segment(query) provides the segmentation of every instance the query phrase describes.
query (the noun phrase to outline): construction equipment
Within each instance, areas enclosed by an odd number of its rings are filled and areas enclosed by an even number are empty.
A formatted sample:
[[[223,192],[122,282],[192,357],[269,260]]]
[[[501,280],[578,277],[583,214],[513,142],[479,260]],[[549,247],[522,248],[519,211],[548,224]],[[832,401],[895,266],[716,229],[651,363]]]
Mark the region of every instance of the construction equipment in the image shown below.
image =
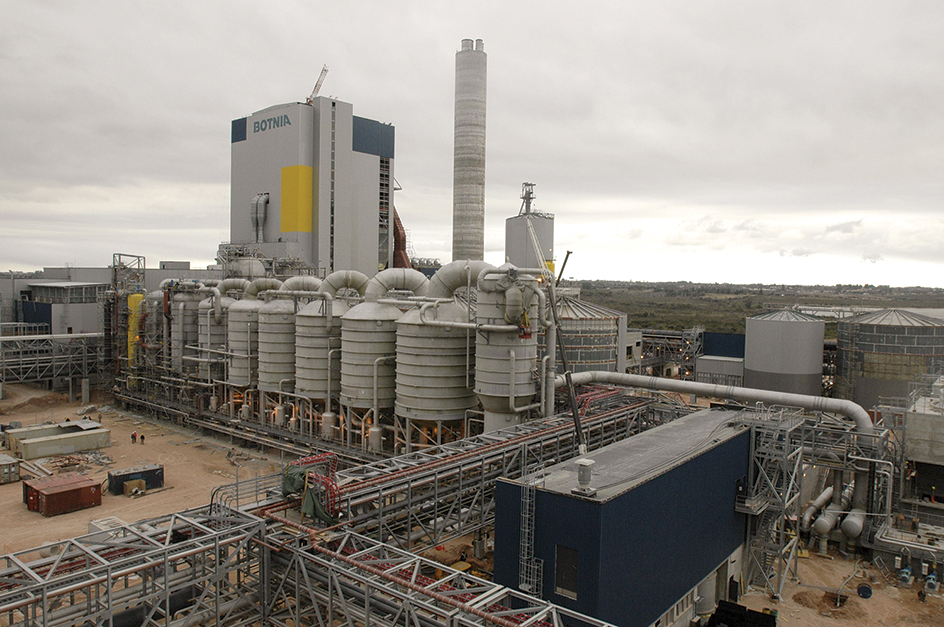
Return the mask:
[[[319,77],[316,83],[310,96],[306,100],[307,104],[312,104],[314,99],[318,96],[318,92],[319,93],[328,71],[327,65],[324,65],[322,69]]]

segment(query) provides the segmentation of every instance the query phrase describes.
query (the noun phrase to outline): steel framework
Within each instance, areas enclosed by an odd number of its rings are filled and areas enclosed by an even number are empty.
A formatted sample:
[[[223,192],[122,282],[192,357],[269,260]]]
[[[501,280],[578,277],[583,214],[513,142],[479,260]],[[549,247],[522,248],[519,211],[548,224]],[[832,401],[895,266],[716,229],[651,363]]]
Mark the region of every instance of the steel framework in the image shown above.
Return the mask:
[[[265,522],[258,517],[217,505],[210,505],[33,549],[0,557],[0,626],[29,625],[33,627],[142,625],[170,627],[203,622],[234,627],[258,623],[263,616],[255,606],[266,586],[264,553]]]
[[[91,378],[96,372],[99,366],[103,334],[87,334],[0,336],[0,383],[47,382],[62,378]]]
[[[294,534],[288,529],[269,540],[284,548],[270,553],[274,574],[264,611],[270,623],[282,627],[309,625],[320,627],[362,627],[371,625],[413,627],[469,627],[489,624],[501,627],[560,627],[575,624],[597,627],[606,623],[508,588],[445,567],[438,563],[354,533],[316,537],[306,534]],[[437,571],[443,576],[435,579]]]

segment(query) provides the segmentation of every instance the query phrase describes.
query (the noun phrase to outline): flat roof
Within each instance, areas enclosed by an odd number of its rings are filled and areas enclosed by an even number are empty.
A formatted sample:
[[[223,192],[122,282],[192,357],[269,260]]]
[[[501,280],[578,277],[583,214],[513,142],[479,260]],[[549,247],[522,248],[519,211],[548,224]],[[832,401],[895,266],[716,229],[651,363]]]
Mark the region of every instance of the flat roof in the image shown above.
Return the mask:
[[[30,287],[42,287],[65,288],[92,287],[95,286],[108,286],[109,284],[105,282],[31,282],[27,284]]]
[[[649,481],[731,439],[750,427],[738,425],[739,419],[744,417],[744,412],[733,410],[709,410],[705,409],[581,456],[548,468],[543,487],[538,483],[538,489],[569,495],[578,485],[578,459],[593,459],[591,487],[598,491],[591,497],[578,496],[595,501],[604,502]]]

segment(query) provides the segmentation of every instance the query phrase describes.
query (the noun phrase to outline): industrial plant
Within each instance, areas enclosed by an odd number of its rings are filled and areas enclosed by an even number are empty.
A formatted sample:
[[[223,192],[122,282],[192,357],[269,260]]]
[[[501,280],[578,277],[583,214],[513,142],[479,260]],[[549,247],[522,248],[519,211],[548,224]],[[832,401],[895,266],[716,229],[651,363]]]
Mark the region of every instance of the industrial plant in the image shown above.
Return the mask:
[[[40,277],[3,280],[0,386],[29,383],[60,389],[86,405],[96,389],[119,408],[250,448],[284,455],[280,469],[215,489],[202,507],[91,527],[88,534],[6,554],[0,564],[0,627],[261,625],[454,627],[458,625],[663,627],[701,624],[751,590],[763,590],[772,607],[801,572],[801,555],[869,560],[887,578],[936,598],[944,571],[944,509],[934,493],[944,482],[944,321],[934,312],[789,308],[749,318],[739,344],[698,327],[683,331],[628,328],[626,314],[582,300],[580,290],[561,281],[563,265],[554,252],[554,215],[537,211],[535,183],[522,183],[521,212],[505,221],[505,264],[484,262],[486,58],[483,41],[467,39],[456,53],[453,260],[431,271],[414,262],[395,203],[395,128],[357,115],[352,104],[319,95],[326,68],[308,99],[265,108],[231,121],[231,241],[219,244],[216,264],[203,270],[170,260],[148,269],[145,258],[121,251],[104,268],[48,268]],[[2,484],[27,480],[37,458],[109,447],[109,432],[92,416],[44,427],[9,425],[0,462]],[[55,481],[24,481],[25,504],[48,516],[60,514],[70,489],[102,502],[102,485],[55,474]],[[106,499],[163,486],[164,469],[148,466],[109,472]],[[458,538],[469,538],[470,554],[449,564],[430,559],[428,552]],[[835,346],[825,339],[826,320],[838,324]]]

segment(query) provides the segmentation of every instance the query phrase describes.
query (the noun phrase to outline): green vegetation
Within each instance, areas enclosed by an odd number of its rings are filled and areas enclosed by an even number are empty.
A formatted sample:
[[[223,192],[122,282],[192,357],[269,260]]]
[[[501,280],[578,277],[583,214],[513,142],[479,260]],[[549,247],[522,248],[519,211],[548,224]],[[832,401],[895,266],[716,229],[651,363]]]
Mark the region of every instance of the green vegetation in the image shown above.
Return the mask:
[[[684,282],[659,283],[603,281],[578,281],[573,284],[581,288],[581,299],[626,313],[629,327],[680,330],[701,326],[710,332],[729,333],[745,333],[745,318],[768,311],[800,305],[843,307],[896,308],[908,307],[944,309],[944,288],[893,288],[886,286],[855,285],[817,286],[703,284]],[[827,337],[835,337],[835,324],[827,324]]]

